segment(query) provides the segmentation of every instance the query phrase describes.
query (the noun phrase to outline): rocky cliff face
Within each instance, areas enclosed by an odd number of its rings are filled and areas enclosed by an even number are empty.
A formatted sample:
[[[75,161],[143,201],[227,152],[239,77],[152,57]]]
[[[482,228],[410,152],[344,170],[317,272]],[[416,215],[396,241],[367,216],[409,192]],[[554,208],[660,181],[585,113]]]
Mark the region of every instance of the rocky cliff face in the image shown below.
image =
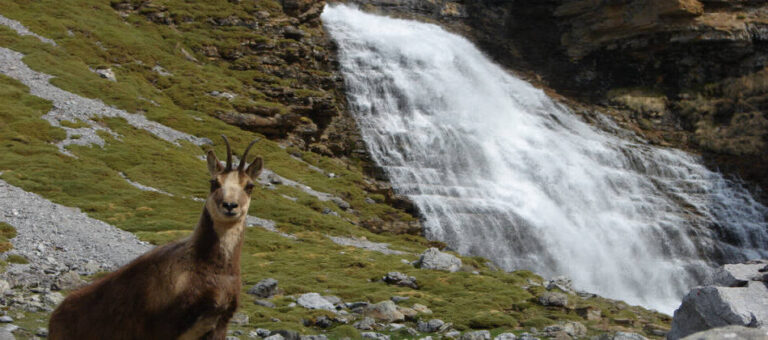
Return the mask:
[[[210,12],[203,7],[191,5],[184,7],[162,1],[112,1],[112,7],[125,18],[134,15],[141,15],[150,23],[170,26],[190,38],[191,51],[182,51],[188,59],[203,64],[225,66],[246,85],[238,89],[226,89],[211,91],[209,95],[222,98],[221,104],[212,113],[225,122],[278,139],[286,140],[287,144],[303,150],[309,149],[321,154],[339,156],[364,155],[364,148],[358,137],[353,119],[344,114],[345,104],[342,78],[335,72],[333,47],[323,31],[319,17],[325,4],[321,1],[287,0],[280,2],[243,3],[231,1],[231,13]]]
[[[640,132],[652,142],[684,148],[704,155],[711,165],[759,184],[764,189],[768,188],[768,180],[763,175],[768,168],[768,120],[763,113],[768,103],[768,79],[765,67],[768,62],[768,8],[761,1],[633,0],[612,1],[596,0],[500,1],[496,0],[468,1],[434,0],[352,0],[367,8],[439,23],[470,38],[498,62],[521,73],[535,83],[617,117],[618,121]]]

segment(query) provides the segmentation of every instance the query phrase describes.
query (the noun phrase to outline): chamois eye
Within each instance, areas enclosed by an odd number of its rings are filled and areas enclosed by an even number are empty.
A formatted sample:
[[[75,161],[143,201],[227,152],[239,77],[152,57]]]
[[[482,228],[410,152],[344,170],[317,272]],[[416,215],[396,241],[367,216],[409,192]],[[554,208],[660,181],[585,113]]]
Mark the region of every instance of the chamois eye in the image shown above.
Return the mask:
[[[250,193],[254,187],[254,184],[253,183],[250,183],[246,184],[246,185],[244,189],[246,192]]]
[[[210,180],[211,187],[211,191],[213,191],[219,188],[220,187],[220,183],[215,179],[211,179],[213,180]]]

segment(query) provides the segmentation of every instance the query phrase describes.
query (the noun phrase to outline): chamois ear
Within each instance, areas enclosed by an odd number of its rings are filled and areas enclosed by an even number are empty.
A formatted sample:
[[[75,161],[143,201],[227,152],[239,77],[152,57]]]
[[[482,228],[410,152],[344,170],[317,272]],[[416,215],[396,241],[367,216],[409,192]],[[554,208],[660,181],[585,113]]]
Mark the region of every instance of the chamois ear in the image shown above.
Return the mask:
[[[212,176],[216,176],[216,174],[223,172],[224,168],[220,162],[217,158],[213,150],[209,150],[207,153],[207,161],[208,169],[210,173]]]
[[[246,173],[250,176],[253,181],[256,181],[263,168],[263,161],[262,157],[256,157],[253,162],[249,165],[246,171]]]

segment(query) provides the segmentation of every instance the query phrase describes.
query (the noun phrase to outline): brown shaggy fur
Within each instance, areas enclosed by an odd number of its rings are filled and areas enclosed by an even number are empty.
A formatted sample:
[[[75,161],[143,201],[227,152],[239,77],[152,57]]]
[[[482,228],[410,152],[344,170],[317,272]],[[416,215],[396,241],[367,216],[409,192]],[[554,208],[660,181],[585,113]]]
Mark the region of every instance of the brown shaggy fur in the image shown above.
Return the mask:
[[[240,252],[242,245],[245,218],[250,200],[250,191],[263,163],[259,157],[245,171],[242,165],[237,169],[231,170],[231,155],[228,155],[227,168],[223,168],[213,153],[209,151],[209,169],[213,177],[211,191],[193,235],[186,239],[155,248],[92,284],[70,294],[51,315],[49,326],[49,340],[70,339],[86,340],[95,339],[225,339],[228,322],[237,308],[241,284],[240,273]],[[236,202],[239,206],[237,216],[224,214],[228,211],[222,207],[222,202]]]

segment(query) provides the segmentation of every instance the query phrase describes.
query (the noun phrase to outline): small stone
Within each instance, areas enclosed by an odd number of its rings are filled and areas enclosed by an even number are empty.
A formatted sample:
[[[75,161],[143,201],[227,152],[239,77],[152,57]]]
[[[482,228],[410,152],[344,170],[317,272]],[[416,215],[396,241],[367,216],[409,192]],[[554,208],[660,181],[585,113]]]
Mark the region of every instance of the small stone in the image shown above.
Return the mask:
[[[381,320],[389,322],[400,321],[404,321],[405,317],[401,312],[397,310],[397,306],[391,300],[387,300],[371,305],[367,306],[364,311],[364,315],[372,317],[378,320]]]
[[[236,336],[227,336],[226,335],[225,340],[241,340]]]
[[[366,202],[364,203],[371,204],[375,204],[376,202],[376,201],[369,197],[366,197],[364,201]]]
[[[277,293],[277,289],[278,281],[272,278],[268,278],[258,282],[258,283],[250,288],[247,293],[262,298],[271,298]]]
[[[462,264],[461,260],[457,256],[442,252],[436,248],[430,248],[421,254],[419,260],[414,264],[419,268],[426,269],[441,270],[451,272],[456,272],[461,268]]]
[[[398,306],[398,311],[400,311],[405,317],[405,319],[411,321],[416,319],[418,315],[418,312],[417,312],[411,308]]]
[[[372,330],[375,325],[375,320],[372,318],[368,317],[364,317],[363,319],[353,324],[353,327],[360,330]]]
[[[456,339],[460,338],[461,334],[459,331],[455,330],[451,330],[451,331],[445,333],[444,336],[451,339]]]
[[[351,206],[349,203],[338,197],[332,197],[331,200],[334,203],[340,208],[343,210],[347,210],[352,207]]]
[[[254,299],[254,304],[265,307],[270,308],[275,308],[276,306],[275,304],[270,301],[261,299],[256,299],[255,301]],[[294,305],[295,307],[295,303],[291,303]],[[293,306],[288,306],[291,307]]]
[[[282,335],[278,334],[273,334],[275,335],[271,335],[263,339],[266,340],[285,340],[285,339]]]
[[[241,313],[235,313],[230,320],[230,323],[238,325],[245,325],[249,323],[249,319],[248,315]]]
[[[390,340],[389,336],[384,334],[373,332],[362,332],[361,335],[363,339],[385,340]]]
[[[116,81],[116,77],[114,71],[110,68],[107,68],[103,69],[97,69],[93,71],[98,74],[101,78],[104,78],[114,82]]]
[[[410,297],[398,296],[393,296],[389,299],[396,303],[402,302],[403,301],[407,301],[409,298]]]
[[[490,332],[487,330],[481,330],[477,331],[467,332],[462,335],[460,339],[463,340],[490,340],[491,338]]]
[[[0,280],[0,295],[4,295],[6,292],[10,291],[11,287],[9,283],[8,282],[4,280]]]
[[[267,329],[261,328],[257,328],[255,331],[258,336],[263,337],[268,337],[271,333],[271,331]]]
[[[308,309],[320,309],[324,310],[335,311],[335,307],[332,304],[317,293],[307,293],[302,295],[301,295],[297,301],[298,304]]]
[[[60,293],[56,292],[52,292],[42,296],[41,301],[45,304],[53,307],[58,305],[64,300],[64,296]]]
[[[415,303],[411,308],[419,313],[426,314],[432,314],[432,311],[426,306],[421,304]]]
[[[562,293],[554,292],[544,292],[539,296],[538,300],[541,305],[545,306],[549,306],[566,307],[568,300],[566,295]]]
[[[513,333],[501,333],[494,338],[494,340],[516,340],[517,338],[517,336]]]
[[[417,324],[417,330],[424,333],[432,333],[436,332],[442,328],[444,326],[445,322],[439,319],[432,319],[426,322],[420,320]]]
[[[572,280],[564,276],[560,276],[550,280],[546,281],[544,285],[547,290],[558,289],[564,292],[569,293],[573,293]]]
[[[10,316],[4,315],[6,316],[0,316],[0,323],[10,323],[14,321]]]
[[[400,272],[389,272],[381,279],[385,282],[389,284],[393,284],[401,286],[408,287],[415,289],[419,288],[415,277],[404,274]]]
[[[54,289],[59,290],[73,290],[81,287],[85,285],[86,281],[82,280],[80,276],[77,272],[73,271],[68,271],[58,277],[53,287]]]

